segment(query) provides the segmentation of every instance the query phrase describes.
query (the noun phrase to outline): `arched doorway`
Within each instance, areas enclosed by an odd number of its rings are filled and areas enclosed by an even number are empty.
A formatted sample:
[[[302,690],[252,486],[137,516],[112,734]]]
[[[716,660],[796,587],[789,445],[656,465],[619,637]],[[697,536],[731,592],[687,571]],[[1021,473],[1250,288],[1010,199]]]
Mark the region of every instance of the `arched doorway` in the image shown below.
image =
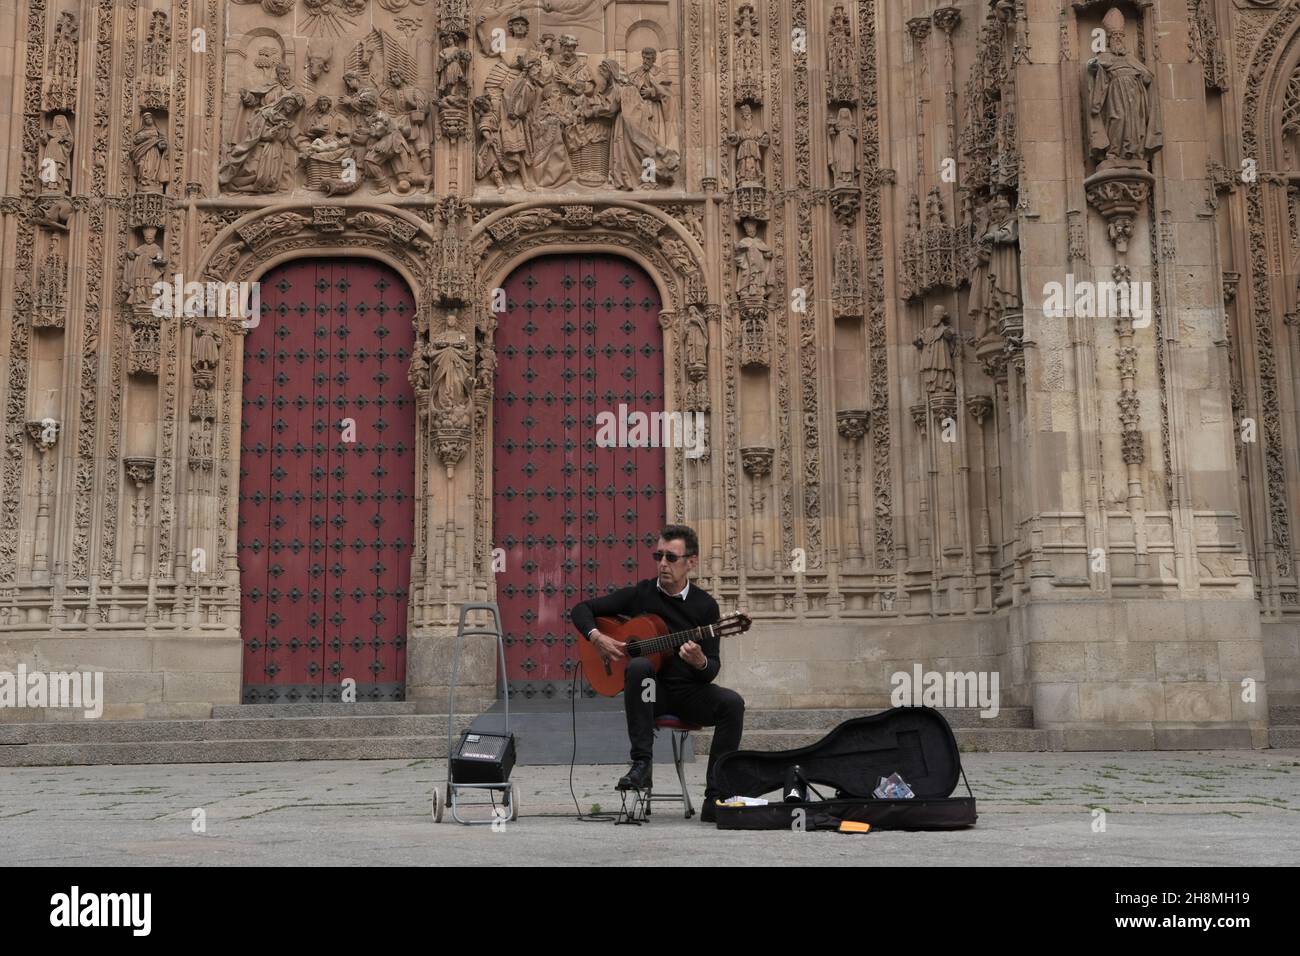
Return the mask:
[[[238,541],[244,659],[242,700],[246,703],[338,700],[346,679],[355,680],[356,700],[400,700],[404,697],[407,614],[414,521],[416,408],[408,373],[414,342],[415,300],[402,278],[389,267],[361,257],[292,260],[261,277],[261,320],[244,339]]]
[[[493,423],[493,543],[505,551],[505,570],[496,576],[512,695],[560,697],[567,693],[577,658],[569,610],[577,601],[625,586],[654,573],[647,554],[665,520],[665,457],[663,447],[601,447],[596,443],[599,413],[663,412],[665,397],[663,338],[659,323],[661,302],[654,282],[639,266],[623,258],[600,255],[564,255],[533,258],[516,269],[505,283],[507,310],[494,333],[497,363]]]

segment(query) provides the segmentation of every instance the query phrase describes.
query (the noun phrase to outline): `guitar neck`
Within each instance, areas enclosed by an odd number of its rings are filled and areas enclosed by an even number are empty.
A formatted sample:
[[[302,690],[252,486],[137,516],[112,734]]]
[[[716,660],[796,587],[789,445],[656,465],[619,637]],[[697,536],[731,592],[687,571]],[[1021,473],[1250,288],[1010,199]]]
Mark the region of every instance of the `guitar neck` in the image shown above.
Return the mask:
[[[711,624],[665,635],[628,642],[624,647],[631,656],[647,656],[651,654],[671,652],[691,641],[698,641],[718,634],[718,624]]]

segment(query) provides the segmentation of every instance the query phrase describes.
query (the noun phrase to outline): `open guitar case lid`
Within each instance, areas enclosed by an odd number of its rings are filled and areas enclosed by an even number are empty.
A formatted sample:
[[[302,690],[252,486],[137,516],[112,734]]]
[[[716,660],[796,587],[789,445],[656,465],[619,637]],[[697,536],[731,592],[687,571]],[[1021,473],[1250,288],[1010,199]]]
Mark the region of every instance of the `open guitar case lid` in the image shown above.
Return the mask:
[[[966,782],[967,796],[952,796],[959,779],[966,783],[956,740],[944,716],[928,707],[905,707],[845,721],[814,745],[786,751],[736,751],[717,758],[714,784],[724,800],[732,796],[763,797],[776,792],[768,806],[716,807],[717,829],[837,829],[842,820],[870,824],[873,829],[928,830],[956,829],[976,824],[976,802]],[[826,799],[779,803],[788,770],[800,766],[804,779],[825,795]],[[881,778],[898,772],[915,795],[906,799],[879,799],[872,795]]]

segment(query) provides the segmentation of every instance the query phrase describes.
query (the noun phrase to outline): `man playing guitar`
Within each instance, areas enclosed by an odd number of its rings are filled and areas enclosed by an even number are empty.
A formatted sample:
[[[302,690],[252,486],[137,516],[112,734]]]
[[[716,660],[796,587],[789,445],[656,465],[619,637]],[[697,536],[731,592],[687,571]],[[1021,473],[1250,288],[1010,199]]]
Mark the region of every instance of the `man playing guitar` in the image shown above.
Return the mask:
[[[720,638],[713,636],[683,644],[676,655],[668,657],[657,674],[650,659],[638,656],[628,661],[624,685],[624,703],[631,750],[631,769],[618,781],[618,789],[644,789],[651,785],[654,718],[669,713],[689,723],[716,727],[707,770],[705,797],[700,820],[714,821],[714,799],[723,796],[714,790],[713,769],[718,756],[738,749],[743,729],[744,700],[737,692],[712,684],[720,669]],[[718,604],[707,592],[687,580],[698,564],[698,539],[693,529],[682,524],[664,527],[652,556],[657,564],[657,577],[574,606],[571,617],[578,631],[594,644],[602,659],[607,661],[625,658],[624,646],[595,627],[596,616],[656,614],[675,632],[716,623],[721,619]]]

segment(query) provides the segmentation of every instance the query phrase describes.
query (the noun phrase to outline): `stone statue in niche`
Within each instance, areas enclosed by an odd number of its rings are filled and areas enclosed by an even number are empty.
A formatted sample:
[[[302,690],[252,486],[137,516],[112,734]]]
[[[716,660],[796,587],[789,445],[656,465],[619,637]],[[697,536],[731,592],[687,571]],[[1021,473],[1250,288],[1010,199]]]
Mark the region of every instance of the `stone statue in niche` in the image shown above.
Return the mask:
[[[975,337],[977,343],[997,334],[997,323],[1005,316],[1022,312],[1018,239],[1018,225],[1009,200],[1005,194],[997,194],[989,206],[989,222],[976,247],[976,264],[971,277],[968,310],[974,322]]]
[[[1113,7],[1102,20],[1106,35],[1106,50],[1087,62],[1089,89],[1088,111],[1089,151],[1098,162],[1122,166],[1145,165],[1151,154],[1159,150],[1162,142],[1157,109],[1158,98],[1151,89],[1154,74],[1127,50],[1124,15]]]
[[[395,126],[409,142],[426,177],[432,173],[432,132],[429,120],[429,103],[426,94],[395,69],[390,69],[388,75],[388,86],[381,95],[379,103],[382,110],[391,117]]]
[[[829,165],[831,173],[831,183],[834,188],[851,188],[856,185],[857,163],[857,130],[852,111],[846,107],[841,107],[829,125]]]
[[[191,360],[194,385],[198,388],[210,390],[215,383],[216,373],[219,361],[219,343],[215,334],[209,329],[199,325],[195,330]]]
[[[763,149],[770,145],[770,136],[764,131],[755,129],[752,107],[746,102],[740,106],[741,128],[727,134],[727,141],[736,147],[736,186],[765,186],[765,177],[763,159]]]
[[[67,195],[71,194],[71,165],[74,148],[73,136],[68,117],[63,114],[55,114],[51,121],[51,129],[41,131],[42,145],[38,175],[43,193],[57,193]]]
[[[143,242],[135,248],[126,250],[127,260],[124,267],[124,284],[127,294],[127,303],[138,309],[150,309],[156,298],[155,284],[160,282],[168,263],[162,248],[156,241],[157,229],[148,225],[142,229]]]
[[[301,94],[293,92],[278,96],[272,103],[269,95],[261,101],[269,104],[258,107],[248,125],[247,137],[231,147],[228,158],[219,171],[218,181],[222,186],[235,191],[255,193],[270,193],[286,187],[297,162],[296,118],[305,103]]]
[[[684,326],[684,345],[685,363],[688,376],[692,381],[700,381],[707,373],[708,349],[708,330],[706,321],[702,312],[697,305],[689,305]]]
[[[462,109],[466,106],[468,86],[468,71],[472,58],[471,52],[459,46],[457,33],[447,32],[442,36],[443,46],[438,55],[438,99],[440,104]]]
[[[491,179],[495,184],[499,193],[506,190],[503,162],[500,115],[489,96],[483,95],[475,98],[474,107],[478,137],[475,172],[478,179]]]
[[[914,341],[914,346],[921,351],[920,366],[924,391],[929,395],[950,395],[955,393],[954,351],[955,347],[955,333],[950,324],[947,309],[940,304],[933,308],[931,322]]]
[[[428,348],[431,361],[431,398],[434,409],[446,410],[464,405],[468,400],[472,378],[473,344],[468,335],[458,327],[458,318],[455,311],[447,311],[446,316],[446,328],[430,340]]]
[[[133,135],[130,153],[134,170],[137,190],[141,192],[164,192],[171,178],[170,165],[167,161],[168,143],[152,112],[146,110],[142,115],[140,129]]]
[[[747,218],[742,225],[744,236],[737,241],[735,259],[737,271],[736,282],[737,296],[743,300],[753,301],[766,301],[773,285],[772,268],[772,251],[769,245],[758,236],[758,222]]]

